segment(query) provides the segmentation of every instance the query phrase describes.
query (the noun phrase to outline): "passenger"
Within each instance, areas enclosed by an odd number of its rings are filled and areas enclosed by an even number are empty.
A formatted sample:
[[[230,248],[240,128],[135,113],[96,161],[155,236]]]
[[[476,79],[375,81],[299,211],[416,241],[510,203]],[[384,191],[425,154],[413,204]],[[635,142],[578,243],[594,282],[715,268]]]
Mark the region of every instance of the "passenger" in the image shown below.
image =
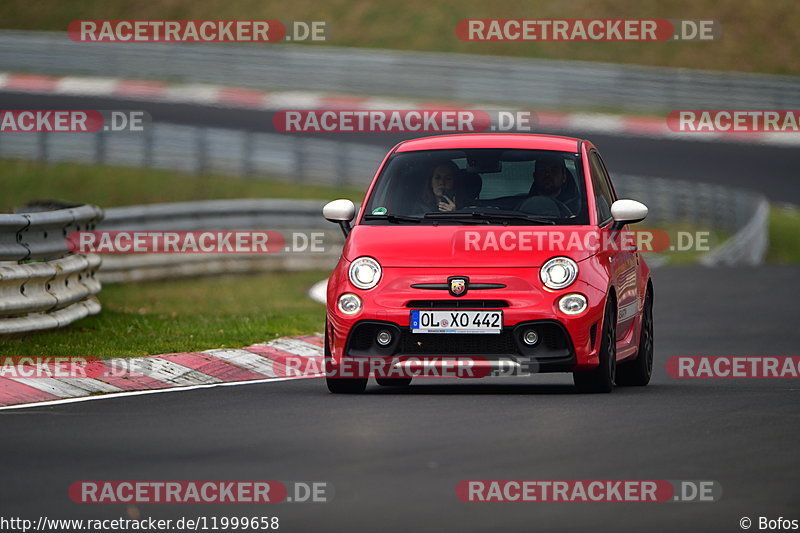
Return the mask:
[[[450,160],[435,164],[430,180],[426,180],[426,185],[423,191],[422,196],[412,210],[416,213],[423,213],[441,211],[452,211],[456,209],[454,189],[459,169],[457,165]]]

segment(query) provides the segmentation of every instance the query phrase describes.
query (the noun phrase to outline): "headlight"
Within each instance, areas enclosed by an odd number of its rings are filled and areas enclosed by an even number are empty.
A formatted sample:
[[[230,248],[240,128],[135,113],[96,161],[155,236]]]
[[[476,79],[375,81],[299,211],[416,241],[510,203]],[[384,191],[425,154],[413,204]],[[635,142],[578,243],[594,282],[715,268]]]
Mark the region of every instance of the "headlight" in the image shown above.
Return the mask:
[[[359,257],[351,263],[349,270],[349,279],[354,286],[360,289],[370,289],[376,286],[381,277],[381,267],[377,261],[369,257]]]
[[[564,313],[570,315],[575,315],[584,311],[587,306],[587,301],[584,295],[576,293],[564,295],[559,301],[559,309]]]
[[[573,283],[577,277],[578,271],[578,266],[573,260],[566,257],[556,257],[547,261],[542,267],[540,271],[540,278],[543,284],[551,289],[562,289]]]
[[[345,293],[340,296],[338,302],[338,309],[343,313],[349,315],[355,314],[361,310],[362,306],[362,301],[358,296],[352,293]]]

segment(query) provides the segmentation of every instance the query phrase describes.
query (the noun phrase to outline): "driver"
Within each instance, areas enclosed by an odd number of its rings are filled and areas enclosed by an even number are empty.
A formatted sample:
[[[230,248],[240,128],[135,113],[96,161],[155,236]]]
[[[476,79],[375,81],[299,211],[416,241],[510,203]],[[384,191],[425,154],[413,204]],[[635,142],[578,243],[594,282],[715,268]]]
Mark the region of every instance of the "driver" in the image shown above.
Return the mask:
[[[547,197],[555,201],[563,215],[568,216],[572,216],[572,211],[568,205],[572,201],[566,187],[569,173],[562,158],[555,156],[544,156],[537,159],[533,175],[534,180],[531,190],[531,196],[542,196]]]

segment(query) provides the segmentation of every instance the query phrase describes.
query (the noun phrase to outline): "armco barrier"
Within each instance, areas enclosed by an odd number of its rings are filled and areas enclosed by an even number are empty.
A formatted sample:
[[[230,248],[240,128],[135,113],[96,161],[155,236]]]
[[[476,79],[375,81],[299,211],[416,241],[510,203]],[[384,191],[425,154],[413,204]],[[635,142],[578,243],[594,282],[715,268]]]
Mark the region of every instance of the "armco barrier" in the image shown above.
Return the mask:
[[[96,254],[74,255],[68,253],[65,236],[71,231],[92,230],[104,214],[100,208],[89,204],[70,208],[47,211],[0,214],[0,334],[17,333],[59,327],[100,311],[100,305],[95,296],[102,287],[94,275],[102,260]]]
[[[70,41],[66,33],[15,31],[0,31],[0,70],[177,80],[189,82],[227,84],[232,80],[241,85],[273,90],[316,90],[437,99],[441,101],[475,101],[484,103],[519,104],[553,109],[578,107],[642,111],[715,108],[723,101],[726,108],[751,109],[782,108],[791,109],[800,107],[800,84],[797,77],[735,73],[583,62],[500,57],[479,55],[394,51],[335,47],[287,45],[283,44],[246,46],[228,44],[168,43],[82,43]]]
[[[105,159],[97,160],[93,144],[101,133],[72,135],[21,133],[8,136],[0,146],[0,157],[36,157],[41,135],[49,137],[47,143],[54,147],[46,152],[49,161],[67,160],[88,163],[100,162],[114,165],[155,166],[186,171],[208,171],[231,175],[248,174],[285,176],[300,184],[304,182],[365,188],[385,153],[380,147],[331,139],[316,139],[242,131],[153,123],[151,135],[118,132],[113,134],[115,149],[107,151]],[[722,250],[704,258],[702,264],[759,264],[767,250],[766,200],[759,194],[696,181],[614,176],[619,195],[643,200],[650,208],[649,222],[672,224],[682,222],[695,226],[706,226],[734,235]],[[112,230],[117,220],[137,221],[136,229],[146,228],[143,224],[158,225],[168,221],[167,214],[171,209],[177,209],[170,217],[175,220],[183,220],[184,226],[165,229],[193,229],[195,205],[187,204],[180,208],[176,206],[124,208],[108,213],[104,224]],[[244,218],[248,223],[248,204],[237,204],[236,209],[245,209],[237,215],[224,202],[202,206],[230,220],[234,217]],[[20,219],[8,219],[9,230],[25,222]],[[255,210],[263,215],[271,209],[264,204]],[[0,242],[12,247],[16,244],[3,241],[9,237],[0,233]],[[115,266],[118,259],[112,258],[110,263]],[[747,232],[739,231],[749,224]]]
[[[769,204],[763,195],[744,190],[694,181],[620,175],[616,175],[613,179],[618,196],[640,200],[650,208],[646,224],[671,226],[685,224],[689,227],[703,227],[730,235],[725,241],[700,257],[699,262],[706,266],[758,265],[762,263],[768,248],[768,222]]]
[[[51,261],[22,263],[18,261],[0,262],[0,333],[13,333],[61,326],[101,310],[94,296],[100,289],[100,282],[125,282],[215,274],[278,270],[331,269],[338,259],[343,241],[340,231],[321,217],[322,202],[310,200],[239,199],[143,205],[107,209],[105,220],[98,224],[103,212],[95,206],[82,206],[65,210],[7,215],[0,215],[1,259],[65,255]],[[651,207],[649,222],[655,224],[685,223],[733,233],[731,238],[701,258],[702,264],[759,264],[767,248],[766,223],[768,207],[763,197],[744,191],[697,183],[630,176],[617,176],[615,180],[619,195],[639,199]],[[66,255],[64,236],[70,231],[79,229],[162,231],[215,230],[295,230],[324,232],[325,252],[281,252],[273,254],[105,254],[100,272],[95,275],[101,261],[97,255]]]
[[[0,215],[0,261],[20,261],[32,259],[44,259],[61,257],[67,252],[65,238],[70,231],[91,230],[102,219],[103,210],[90,204],[67,208],[48,211],[26,212]]]
[[[380,146],[327,139],[315,139],[272,133],[261,133],[231,129],[198,127],[165,123],[153,123],[143,132],[103,132],[72,134],[34,133],[16,133],[4,136],[0,141],[0,157],[31,159],[50,162],[68,161],[81,163],[168,169],[191,173],[216,173],[237,176],[253,176],[276,175],[289,177],[298,183],[311,182],[343,186],[347,185],[364,186],[370,179],[386,152],[386,148]]]
[[[261,271],[328,270],[335,266],[341,251],[343,237],[340,230],[322,218],[321,212],[324,202],[308,200],[256,199],[238,199],[156,204],[106,209],[106,218],[98,229],[110,231],[134,230],[138,231],[243,230],[277,230],[287,233],[293,230],[323,232],[324,252],[303,251],[260,254],[103,254],[103,265],[99,275],[103,283],[114,283],[218,274],[257,272]]]

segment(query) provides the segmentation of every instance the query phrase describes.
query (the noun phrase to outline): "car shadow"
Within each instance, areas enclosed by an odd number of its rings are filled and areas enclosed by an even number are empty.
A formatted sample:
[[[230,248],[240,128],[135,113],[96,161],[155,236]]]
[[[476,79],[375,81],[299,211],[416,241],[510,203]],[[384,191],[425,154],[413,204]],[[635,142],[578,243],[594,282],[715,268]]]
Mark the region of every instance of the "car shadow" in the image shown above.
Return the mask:
[[[365,392],[366,394],[387,395],[527,395],[538,394],[542,395],[581,394],[572,384],[473,384],[455,383],[427,383],[413,384],[403,387],[387,387],[375,385],[370,385]]]

